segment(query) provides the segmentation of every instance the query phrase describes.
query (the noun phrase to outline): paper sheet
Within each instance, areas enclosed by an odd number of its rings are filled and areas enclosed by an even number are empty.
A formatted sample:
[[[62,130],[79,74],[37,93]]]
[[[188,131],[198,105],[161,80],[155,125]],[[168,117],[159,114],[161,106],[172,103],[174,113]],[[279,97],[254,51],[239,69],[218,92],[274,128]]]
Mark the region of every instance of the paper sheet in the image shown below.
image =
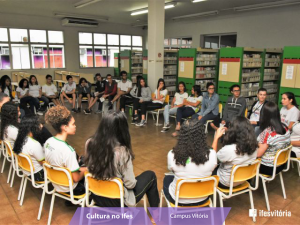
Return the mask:
[[[286,79],[293,79],[294,66],[287,66],[286,71]]]
[[[223,63],[222,66],[222,75],[227,75],[227,63]]]
[[[184,72],[184,62],[180,62],[180,72]]]

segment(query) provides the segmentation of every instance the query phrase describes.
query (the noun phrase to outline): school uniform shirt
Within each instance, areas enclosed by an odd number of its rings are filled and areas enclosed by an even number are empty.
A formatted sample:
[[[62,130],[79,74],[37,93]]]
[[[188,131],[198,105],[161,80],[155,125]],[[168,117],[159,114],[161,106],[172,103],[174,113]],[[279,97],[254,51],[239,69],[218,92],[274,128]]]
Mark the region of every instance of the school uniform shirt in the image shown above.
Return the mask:
[[[274,159],[276,154],[279,149],[287,148],[290,144],[290,133],[288,129],[286,127],[286,133],[282,135],[275,133],[277,132],[270,127],[268,127],[259,135],[257,139],[259,144],[268,144],[269,146],[262,157],[261,158],[261,164],[266,166],[273,167],[274,165]]]
[[[40,94],[39,93],[40,88],[41,90],[41,86],[39,85],[29,85],[29,93],[31,96],[36,98],[39,97]]]
[[[242,155],[238,155],[236,152],[236,144],[229,144],[231,145],[226,145],[220,149],[217,153],[217,157],[220,162],[220,165],[217,171],[217,174],[220,178],[220,182],[224,185],[228,187],[230,186],[230,181],[231,173],[233,165],[237,165],[246,164],[252,163],[256,159],[257,155],[257,150],[253,153],[250,155],[246,154]],[[236,186],[244,182],[234,182],[233,186]]]
[[[292,122],[297,122],[299,119],[299,115],[300,115],[299,111],[297,107],[294,106],[288,110],[286,107],[282,107],[280,111],[281,118],[281,122],[288,126]]]
[[[21,89],[23,88],[17,87],[16,92],[19,92],[20,94],[20,96],[24,96],[29,90],[29,88]]]
[[[55,95],[57,93],[57,89],[55,85],[53,84],[50,85],[46,84],[42,86],[42,93],[44,93],[48,96]]]
[[[79,171],[80,168],[76,158],[76,153],[74,149],[64,141],[60,140],[55,137],[51,137],[46,141],[44,145],[45,153],[45,160],[51,165],[59,167],[64,167],[68,168],[71,172],[74,172]],[[54,188],[59,192],[69,192],[69,187],[66,187],[55,184],[53,184]],[[77,185],[78,183],[73,182],[73,190]]]
[[[6,128],[5,134],[7,135],[4,135],[4,141],[8,141],[11,145],[12,149],[13,149],[15,141],[17,137],[18,133],[18,128],[14,127],[16,126],[10,125]]]
[[[292,130],[291,137],[291,141],[300,141],[300,123],[298,122],[297,122],[293,125]],[[300,158],[300,147],[297,147],[293,146],[292,149],[292,151],[296,154],[297,158]]]
[[[121,89],[119,90],[126,92],[130,89],[132,88],[132,82],[129,80],[128,79],[125,83],[121,80],[120,82],[119,80],[117,87]]]
[[[189,158],[186,163],[186,166],[178,165],[176,165],[176,161],[174,158],[174,154],[172,150],[168,152],[168,168],[169,170],[174,172],[174,179],[172,183],[170,184],[169,189],[169,193],[175,201],[175,197],[176,185],[178,179],[191,178],[202,178],[210,176],[217,165],[217,156],[216,151],[212,150],[210,150],[209,156],[209,160],[202,164],[197,165]],[[202,201],[206,199],[206,197],[202,198],[192,199],[181,198],[179,199],[179,203],[186,204],[192,203],[196,203]]]
[[[201,103],[203,99],[203,97],[201,96],[196,97],[190,96],[187,98],[187,101],[193,103],[200,102]],[[193,109],[195,112],[198,106],[194,107],[195,106],[187,106],[185,107],[189,107],[193,108]]]
[[[174,104],[175,106],[183,104],[184,99],[187,99],[188,98],[188,94],[185,92],[182,94],[181,94],[178,92],[176,92],[174,98],[175,96],[175,102]]]
[[[45,155],[44,150],[40,143],[32,138],[31,137],[27,137],[22,149],[22,153],[29,155],[31,159],[34,169],[34,173],[36,173],[42,170],[43,168],[43,166],[38,163],[42,161],[45,159]],[[31,174],[31,173],[24,170],[23,172],[28,176],[32,175]]]
[[[75,88],[76,90],[76,83],[74,82],[70,85],[69,83],[65,83],[63,89],[62,87],[62,91],[67,92],[65,93],[69,93],[72,92]]]
[[[248,117],[250,121],[254,121],[258,123],[259,126],[260,114],[264,106],[268,101],[263,102],[262,105],[259,101],[255,101],[257,102],[254,102],[251,108],[249,117]]]
[[[168,90],[167,89],[163,90],[160,90],[160,92],[158,96],[157,90],[157,88],[154,93],[156,97],[156,98],[160,98],[160,95],[163,95],[163,99],[161,100],[156,100],[151,102],[156,103],[164,104],[166,96],[167,96],[168,92]]]

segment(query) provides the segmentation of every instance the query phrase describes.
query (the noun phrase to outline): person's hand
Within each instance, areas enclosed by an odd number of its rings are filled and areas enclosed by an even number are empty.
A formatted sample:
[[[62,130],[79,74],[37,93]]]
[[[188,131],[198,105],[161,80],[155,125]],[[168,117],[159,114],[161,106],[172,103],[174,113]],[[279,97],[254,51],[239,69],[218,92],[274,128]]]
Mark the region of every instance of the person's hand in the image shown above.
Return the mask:
[[[215,138],[219,139],[219,138],[223,136],[226,130],[226,128],[225,127],[221,127],[217,129],[215,136]]]
[[[142,103],[143,101],[143,99],[141,99],[140,98],[139,103]]]
[[[108,97],[108,95],[104,95],[102,96],[104,99]]]
[[[198,120],[201,120],[202,118],[202,116],[198,116]]]
[[[88,171],[87,168],[88,167],[80,167],[80,170],[79,168],[80,172],[84,172]]]
[[[251,121],[249,122],[253,125],[257,125],[257,122],[255,121]]]
[[[160,83],[159,86],[158,90],[159,89],[162,89],[164,85],[165,84]]]
[[[227,123],[225,122],[227,121],[223,120],[220,122],[225,125]]]

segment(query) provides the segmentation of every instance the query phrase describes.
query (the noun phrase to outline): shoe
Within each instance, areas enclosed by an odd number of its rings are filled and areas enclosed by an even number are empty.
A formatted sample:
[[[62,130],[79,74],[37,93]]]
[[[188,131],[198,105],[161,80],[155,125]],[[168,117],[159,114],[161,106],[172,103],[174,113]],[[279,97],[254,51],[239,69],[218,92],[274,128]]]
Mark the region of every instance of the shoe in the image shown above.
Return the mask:
[[[112,105],[112,102],[110,100],[108,103],[108,107],[109,109]]]
[[[138,121],[133,119],[131,123],[132,125],[136,125],[138,122]]]
[[[179,135],[180,131],[174,131],[176,132],[172,133],[172,137],[177,137]]]
[[[42,116],[43,116],[43,112],[39,111],[35,114]]]
[[[170,127],[170,124],[165,124],[163,128],[164,129],[170,129],[171,125]]]
[[[167,132],[170,128],[164,128],[160,131],[163,133]]]
[[[101,114],[103,112],[100,110],[98,110],[94,113],[97,114]]]
[[[66,200],[65,202],[65,206],[69,207],[74,206],[76,206],[70,201]]]
[[[91,114],[91,110],[87,109],[85,109],[84,112],[86,115],[89,114]]]
[[[140,127],[145,126],[146,121],[145,120],[141,120],[141,122],[137,124],[135,124],[135,125]]]
[[[72,110],[72,112],[78,113],[77,112],[77,111],[74,107]]]
[[[77,112],[81,112],[81,108],[79,107],[77,110]]]

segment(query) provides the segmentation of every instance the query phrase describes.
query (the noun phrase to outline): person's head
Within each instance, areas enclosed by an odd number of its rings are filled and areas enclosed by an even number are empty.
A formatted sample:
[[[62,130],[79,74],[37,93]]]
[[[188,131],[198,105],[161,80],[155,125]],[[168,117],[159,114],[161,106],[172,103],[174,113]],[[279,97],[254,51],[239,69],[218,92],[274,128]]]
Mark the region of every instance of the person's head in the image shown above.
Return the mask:
[[[191,157],[191,161],[197,165],[202,164],[209,160],[209,156],[210,150],[206,142],[205,126],[197,120],[187,120],[181,127],[178,141],[176,145],[173,149],[174,157],[177,165],[187,166],[186,165],[187,160]]]
[[[142,77],[143,79],[143,76],[139,75],[138,76],[137,74],[136,79],[138,86],[140,82],[139,82]]]
[[[208,94],[212,95],[215,91],[215,87],[214,83],[210,82],[208,82],[206,86],[206,87]]]
[[[270,127],[277,132],[275,133],[281,134],[285,134],[285,127],[281,122],[280,112],[278,107],[276,103],[272,102],[267,102],[262,109],[260,113],[260,128],[262,131],[269,127]]]
[[[95,76],[95,80],[101,82],[102,80],[101,74],[99,73],[98,72]]]
[[[120,76],[121,74],[121,79],[124,81],[128,80],[127,79],[127,72],[125,71],[121,71]]]
[[[71,75],[67,75],[66,78],[69,84],[72,84],[73,82],[73,77]]]
[[[126,168],[126,165],[130,158],[133,160],[134,156],[131,145],[131,139],[130,135],[126,116],[121,112],[110,111],[104,115],[96,132],[92,137],[89,142],[87,146],[85,161],[89,171],[97,179],[109,179],[114,177],[117,175],[114,161],[115,157],[125,157],[125,161],[123,166]],[[124,147],[124,151],[115,154],[115,147]]]
[[[137,88],[138,86],[137,91],[137,96],[140,97],[141,97],[142,88],[145,87],[147,87],[147,85],[144,78],[142,76],[139,80],[138,84]]]
[[[240,85],[236,84],[235,84],[230,87],[230,91],[236,99],[237,98],[241,95],[239,94],[241,94]]]
[[[112,83],[112,75],[111,74],[107,74],[106,79],[109,83]]]
[[[80,78],[79,83],[80,85],[84,87],[87,83],[87,80],[84,78]]]
[[[182,81],[181,80],[178,84],[178,92],[182,93],[186,92],[186,87],[184,82]]]
[[[1,88],[3,92],[6,88],[7,86],[10,90],[11,81],[10,77],[7,75],[3,75],[0,80]]]
[[[192,87],[191,94],[196,97],[201,96],[202,92],[201,91],[200,85],[195,85]]]
[[[21,81],[19,83],[19,87],[23,89],[28,88],[28,80],[24,78],[25,79],[21,79]]]
[[[258,91],[257,95],[259,103],[260,102],[265,102],[267,97],[267,90],[264,88],[260,88]]]
[[[47,84],[52,84],[52,76],[48,74],[47,76],[46,74],[46,80]]]
[[[2,92],[0,92],[0,110],[2,107],[4,103],[5,105],[5,103],[10,101],[10,97],[6,94]]]
[[[29,79],[29,84],[32,85],[38,85],[38,83],[37,79],[35,75],[31,75]]]
[[[28,115],[23,118],[19,126],[18,136],[17,137],[14,146],[13,151],[17,154],[21,153],[22,151],[23,145],[24,145],[27,138],[30,134],[35,137],[39,137],[41,134],[42,125],[41,124],[37,116],[33,115]]]
[[[288,107],[293,105],[294,106],[298,107],[295,97],[295,95],[291,92],[286,92],[282,94],[282,100],[281,102],[283,106]]]
[[[157,86],[157,90],[160,86],[161,90],[165,90],[166,89],[165,84],[165,83],[164,79],[160,78],[158,81]]]
[[[51,108],[47,111],[47,112],[45,116],[45,121],[53,127],[56,132],[60,134],[64,133],[68,135],[73,135],[76,133],[76,129],[75,120],[71,113],[66,107],[62,106],[56,106]]]
[[[236,144],[236,154],[238,155],[242,155],[246,154],[251,155],[255,152],[258,146],[255,134],[253,127],[247,118],[240,116],[238,116],[230,123],[228,129],[225,134],[223,144],[226,145]]]
[[[4,140],[4,135],[5,129],[10,125],[14,125],[12,126],[18,127],[18,121],[20,114],[19,107],[15,104],[11,102],[4,103],[1,109],[1,140]]]

